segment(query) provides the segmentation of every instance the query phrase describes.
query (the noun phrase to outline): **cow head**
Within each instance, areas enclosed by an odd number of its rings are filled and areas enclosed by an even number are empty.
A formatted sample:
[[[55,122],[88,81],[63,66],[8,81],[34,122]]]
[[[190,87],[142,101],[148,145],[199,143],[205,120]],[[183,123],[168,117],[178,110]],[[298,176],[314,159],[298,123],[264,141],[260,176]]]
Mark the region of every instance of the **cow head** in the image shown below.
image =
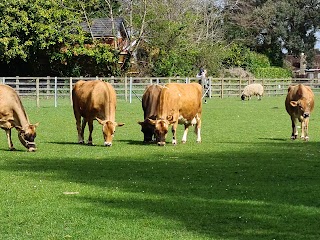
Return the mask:
[[[115,129],[118,125],[120,127],[124,125],[124,123],[119,123],[108,120],[102,120],[98,118],[95,119],[102,125],[102,130],[105,142],[104,143],[105,146],[112,146],[112,140],[114,136],[115,130]]]
[[[303,97],[297,101],[290,101],[290,105],[296,108],[297,108],[300,117],[301,115],[303,118],[307,118],[310,117],[311,110],[311,102],[305,98]]]
[[[245,100],[245,95],[241,95],[241,99],[242,101]]]
[[[169,125],[171,124],[169,120],[166,119],[166,120],[161,119],[157,120],[148,119],[148,122],[152,125],[153,125],[155,130],[154,131],[156,137],[157,143],[160,146],[165,146],[167,133],[168,133]]]
[[[37,124],[29,124],[26,126],[22,128],[23,127],[16,127],[16,128],[18,131],[18,137],[21,143],[27,148],[29,152],[33,152],[36,151],[36,145],[34,141],[36,137],[36,128],[38,127],[39,123],[35,123]]]
[[[144,143],[151,143],[155,141],[154,136],[156,139],[155,130],[155,126],[149,122],[149,119],[144,119],[146,120],[142,122],[138,122],[139,125],[141,125],[141,132],[143,132],[144,136]]]

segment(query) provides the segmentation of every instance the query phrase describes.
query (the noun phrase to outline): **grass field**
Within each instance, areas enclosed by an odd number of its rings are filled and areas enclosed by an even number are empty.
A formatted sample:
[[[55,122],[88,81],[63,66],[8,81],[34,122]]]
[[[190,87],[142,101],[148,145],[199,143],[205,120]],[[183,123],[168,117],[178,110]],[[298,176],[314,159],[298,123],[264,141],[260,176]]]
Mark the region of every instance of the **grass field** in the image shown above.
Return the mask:
[[[190,130],[187,143],[172,146],[170,133],[165,147],[141,144],[143,137],[138,124],[143,115],[140,103],[136,98],[132,104],[118,100],[117,121],[124,122],[125,126],[118,128],[111,148],[104,147],[100,124],[95,123],[93,139],[95,146],[78,145],[73,112],[67,101],[60,101],[57,109],[50,104],[41,103],[42,108],[36,108],[34,102],[23,101],[32,124],[40,121],[36,140],[38,151],[30,154],[18,141],[15,130],[13,140],[17,151],[9,152],[4,131],[1,131],[0,152],[0,239],[180,239],[194,239],[249,240],[266,239],[293,240],[320,239],[320,133],[320,96],[316,100],[316,108],[310,119],[309,142],[290,141],[291,129],[290,119],[284,108],[284,96],[278,97],[266,97],[259,101],[254,98],[250,101],[241,102],[239,98],[211,99],[203,107],[202,144],[196,144],[196,135]],[[177,138],[181,139],[183,126],[179,126]]]

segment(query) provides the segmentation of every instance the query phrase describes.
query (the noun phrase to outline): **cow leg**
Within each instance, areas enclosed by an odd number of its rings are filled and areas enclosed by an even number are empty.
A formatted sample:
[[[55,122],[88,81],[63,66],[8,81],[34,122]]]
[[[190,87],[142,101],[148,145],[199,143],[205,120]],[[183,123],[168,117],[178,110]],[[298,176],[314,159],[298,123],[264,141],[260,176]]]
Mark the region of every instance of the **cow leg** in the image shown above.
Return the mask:
[[[291,139],[294,140],[296,139],[298,135],[298,131],[296,125],[296,119],[292,117],[291,116],[292,126],[292,132]]]
[[[75,115],[76,121],[76,125],[78,136],[78,143],[82,144],[84,143],[83,138],[83,136],[81,128],[81,116],[76,114]]]
[[[182,139],[182,143],[186,143],[187,139],[188,130],[190,125],[185,125],[184,124],[185,128]]]
[[[15,150],[15,149],[12,142],[11,133],[11,129],[5,129],[6,134],[9,148],[11,152],[12,151]]]
[[[88,145],[93,145],[92,140],[93,125],[93,120],[89,120],[88,122],[89,134],[88,141]]]
[[[310,140],[309,139],[308,134],[308,125],[309,119],[308,118],[304,119],[301,123],[301,138],[305,140],[306,141]]]
[[[81,130],[80,128],[79,137],[78,136],[79,140],[79,143],[83,144],[84,142],[84,132],[87,122],[87,121],[84,117],[82,120]],[[80,127],[80,122],[79,124],[79,129]]]
[[[196,142],[199,143],[201,142],[201,120],[197,115],[197,122],[195,126],[195,132],[197,136],[197,138]]]
[[[178,121],[172,125],[172,136],[173,134],[172,144],[175,145],[177,144],[176,135],[176,131],[178,123]]]

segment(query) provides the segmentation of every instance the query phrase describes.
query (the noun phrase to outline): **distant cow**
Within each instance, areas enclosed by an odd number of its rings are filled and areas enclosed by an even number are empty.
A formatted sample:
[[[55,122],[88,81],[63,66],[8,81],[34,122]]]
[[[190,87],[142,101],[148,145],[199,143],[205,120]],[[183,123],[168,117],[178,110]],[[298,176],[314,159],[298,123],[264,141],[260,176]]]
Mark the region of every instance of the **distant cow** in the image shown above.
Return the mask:
[[[10,151],[15,149],[12,142],[11,135],[11,129],[15,127],[18,132],[18,137],[20,141],[28,150],[28,151],[32,152],[36,150],[36,145],[34,141],[36,136],[36,128],[39,124],[30,124],[29,120],[21,101],[18,95],[12,87],[6,85],[0,84],[0,127],[5,130]]]
[[[301,138],[307,141],[309,140],[308,131],[308,127],[310,115],[314,108],[314,95],[310,87],[299,84],[300,85],[289,86],[287,96],[285,102],[285,106],[286,110],[290,116],[292,123],[292,132],[291,139],[296,139],[298,135],[297,125],[297,119],[301,124]]]
[[[111,146],[116,126],[122,126],[125,124],[115,122],[116,104],[116,94],[114,89],[111,84],[101,81],[102,80],[85,81],[79,80],[75,85],[72,91],[73,106],[74,114],[76,120],[76,124],[78,133],[78,142],[82,144],[84,143],[84,131],[87,121],[89,128],[89,132],[88,145],[92,145],[93,120],[97,120],[102,126],[102,130],[104,138],[104,146]],[[81,120],[82,116],[82,125],[80,124]]]
[[[197,142],[201,142],[201,137],[200,133],[201,127],[202,101],[201,102],[202,89],[200,84],[196,83],[185,84],[179,83],[169,83],[164,86],[161,92],[160,96],[160,100],[158,108],[157,119],[155,120],[149,119],[149,122],[155,126],[155,132],[157,137],[158,145],[160,146],[164,146],[166,137],[168,131],[169,125],[172,125],[172,131],[173,137],[172,142],[175,146],[177,143],[176,136],[176,132],[178,124],[184,124],[185,128],[182,140],[183,144],[187,141],[187,137],[188,129],[190,125],[195,125],[195,132],[197,135]]]
[[[154,138],[155,140],[155,135],[154,131],[155,129],[154,125],[150,124],[148,120],[149,119],[155,120],[157,116],[157,112],[160,98],[160,94],[162,89],[162,86],[158,85],[150,85],[146,88],[142,98],[142,108],[144,112],[144,121],[142,122],[138,122],[141,126],[141,131],[143,132],[144,136],[144,142],[152,142]]]
[[[262,85],[261,84],[253,83],[255,84],[250,84],[245,87],[242,93],[241,97],[242,101],[243,99],[244,101],[247,96],[248,100],[250,100],[252,95],[253,96],[256,95],[260,101],[263,95],[264,89]]]

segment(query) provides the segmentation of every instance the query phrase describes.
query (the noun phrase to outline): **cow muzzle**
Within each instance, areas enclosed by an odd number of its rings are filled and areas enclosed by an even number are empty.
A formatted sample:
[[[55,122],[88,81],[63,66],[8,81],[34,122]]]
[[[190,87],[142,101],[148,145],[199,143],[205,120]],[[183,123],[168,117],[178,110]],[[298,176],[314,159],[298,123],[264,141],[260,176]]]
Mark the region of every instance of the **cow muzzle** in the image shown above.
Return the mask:
[[[157,142],[158,146],[165,146],[165,142],[158,142],[158,144]]]
[[[112,143],[110,142],[104,142],[104,146],[109,147],[113,146],[112,145]]]
[[[310,113],[304,113],[303,116],[303,118],[307,118],[310,117]]]

